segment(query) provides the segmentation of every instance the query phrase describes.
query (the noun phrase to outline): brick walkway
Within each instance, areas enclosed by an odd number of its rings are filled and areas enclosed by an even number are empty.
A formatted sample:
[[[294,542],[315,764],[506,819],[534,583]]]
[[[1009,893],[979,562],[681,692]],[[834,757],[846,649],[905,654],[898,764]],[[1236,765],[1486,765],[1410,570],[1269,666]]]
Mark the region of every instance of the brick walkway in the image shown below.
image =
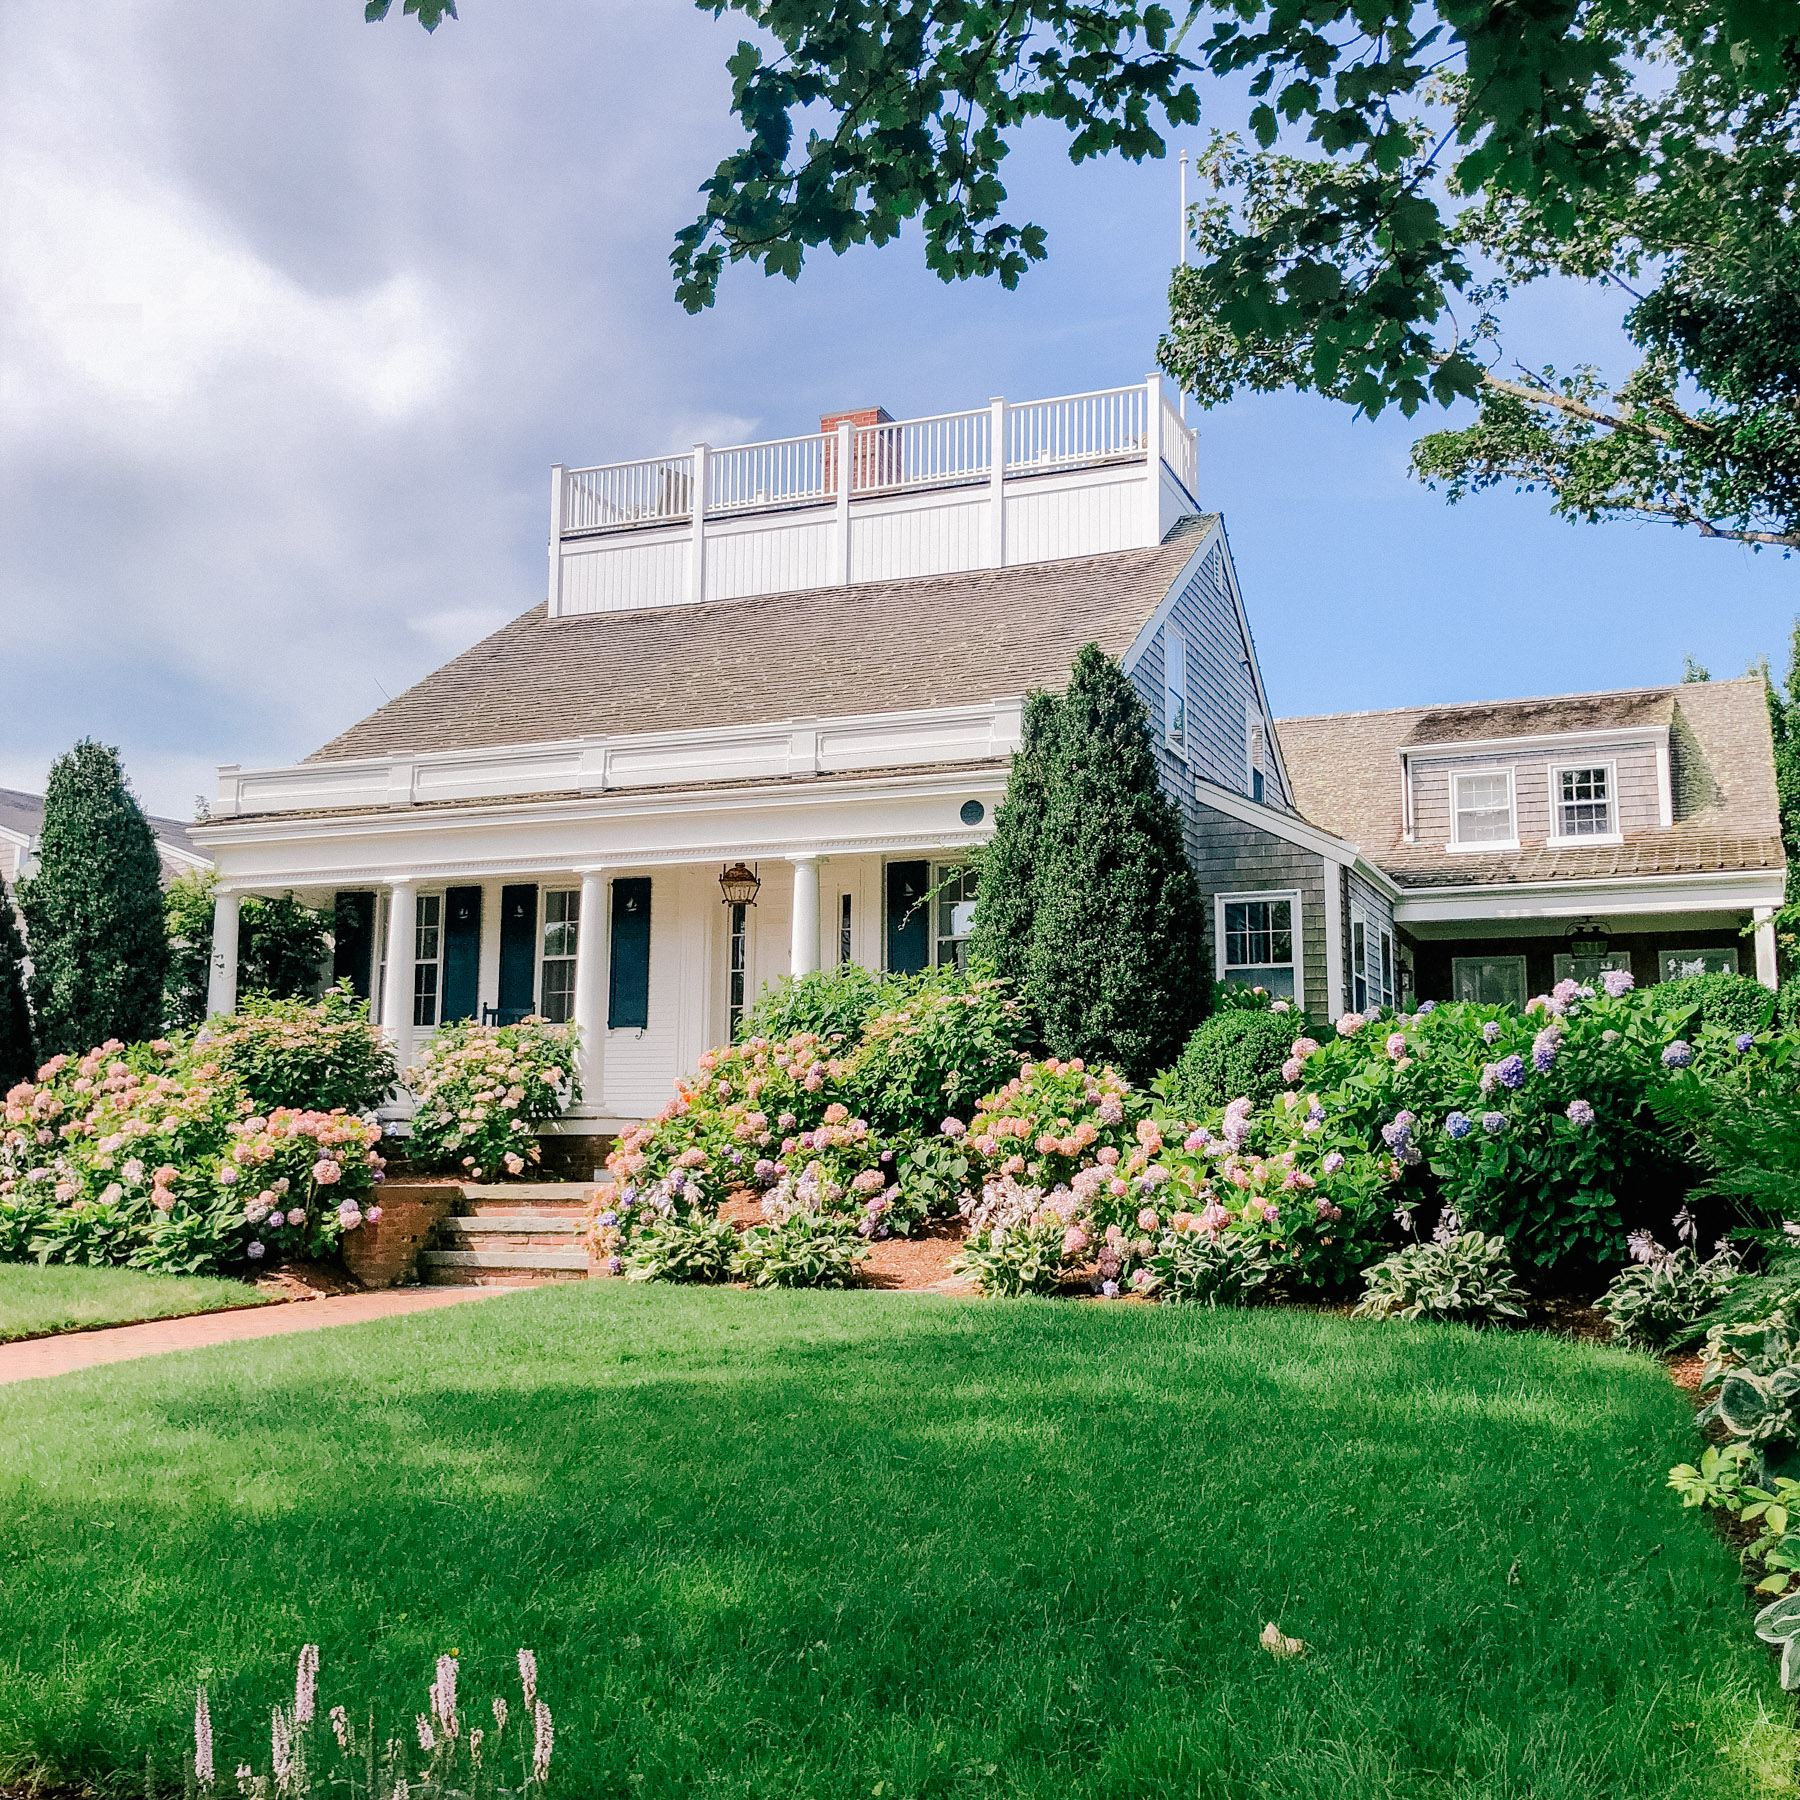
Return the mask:
[[[495,1297],[506,1289],[460,1288],[409,1288],[277,1304],[266,1307],[202,1314],[0,1345],[0,1384],[58,1375],[110,1363],[220,1344],[284,1335],[406,1314]]]

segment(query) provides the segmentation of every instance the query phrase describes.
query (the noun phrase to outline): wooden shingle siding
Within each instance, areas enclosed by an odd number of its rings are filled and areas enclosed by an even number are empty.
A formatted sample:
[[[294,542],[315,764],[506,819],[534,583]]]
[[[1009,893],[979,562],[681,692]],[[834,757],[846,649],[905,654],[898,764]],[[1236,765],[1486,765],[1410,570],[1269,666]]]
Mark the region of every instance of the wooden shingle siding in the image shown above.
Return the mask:
[[[1316,1021],[1322,1021],[1333,1004],[1326,991],[1324,859],[1260,829],[1195,802],[1187,835],[1188,853],[1198,875],[1204,898],[1209,971],[1217,968],[1217,947],[1213,940],[1216,895],[1294,889],[1301,894],[1303,1004]]]
[[[1553,835],[1552,771],[1561,767],[1613,765],[1617,826],[1627,835],[1658,828],[1661,815],[1660,785],[1655,747],[1639,738],[1636,742],[1586,745],[1553,753],[1540,750],[1508,756],[1504,751],[1428,760],[1416,754],[1412,757],[1415,832],[1419,845],[1440,848],[1452,842],[1451,783],[1453,773],[1512,769],[1514,782],[1517,832],[1521,844],[1541,843]]]

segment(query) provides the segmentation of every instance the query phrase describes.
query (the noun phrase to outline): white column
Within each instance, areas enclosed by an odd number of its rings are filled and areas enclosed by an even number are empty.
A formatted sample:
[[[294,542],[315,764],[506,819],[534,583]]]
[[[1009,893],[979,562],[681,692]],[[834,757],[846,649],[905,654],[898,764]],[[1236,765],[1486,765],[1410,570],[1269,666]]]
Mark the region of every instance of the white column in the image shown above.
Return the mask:
[[[561,545],[564,527],[565,485],[565,465],[555,464],[551,471],[551,514],[547,603],[548,616],[552,618],[560,616],[562,556]]]
[[[838,575],[839,584],[848,586],[851,580],[851,534],[850,501],[853,478],[853,464],[855,428],[851,421],[843,420],[836,428],[837,489],[836,496],[836,520]]]
[[[583,1092],[582,1111],[604,1113],[604,1070],[610,939],[610,882],[604,870],[583,869],[581,879],[573,1017],[580,1034],[579,1069]]]
[[[1161,470],[1163,459],[1163,392],[1160,372],[1146,376],[1146,466],[1145,470],[1143,543],[1146,548],[1161,542]]]
[[[690,490],[691,534],[689,578],[689,601],[698,602],[705,598],[706,516],[708,501],[710,447],[702,442],[693,448]]]
[[[384,1032],[395,1047],[403,1069],[410,1050],[417,897],[416,882],[406,880],[392,883],[386,949],[386,983],[380,1022]]]
[[[237,991],[239,949],[240,896],[233,892],[215,890],[211,961],[209,967],[207,1012],[209,1016],[233,1013]]]
[[[1002,397],[990,397],[989,565],[996,568],[1004,567],[1006,563],[1005,520],[1005,471],[1007,452],[1007,401]]]
[[[790,972],[797,976],[817,970],[819,966],[819,873],[816,855],[804,854],[790,858],[794,871]]]
[[[1753,914],[1756,924],[1754,937],[1756,973],[1757,980],[1770,989],[1778,988],[1778,960],[1772,907],[1756,907]]]

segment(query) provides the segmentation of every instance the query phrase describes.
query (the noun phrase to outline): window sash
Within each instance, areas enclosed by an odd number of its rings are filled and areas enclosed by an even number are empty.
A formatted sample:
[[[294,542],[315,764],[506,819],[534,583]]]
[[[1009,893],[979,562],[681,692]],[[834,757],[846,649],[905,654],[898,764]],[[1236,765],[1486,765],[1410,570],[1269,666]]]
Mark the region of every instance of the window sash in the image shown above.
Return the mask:
[[[1270,900],[1237,900],[1225,902],[1224,965],[1230,971],[1293,966],[1292,901],[1286,898]]]
[[[728,1027],[727,1042],[735,1042],[745,1012],[747,971],[747,904],[734,902],[729,906],[728,957]]]
[[[413,982],[413,1023],[415,1027],[435,1027],[437,1020],[442,940],[442,897],[438,895],[419,895],[415,902],[415,944]]]
[[[545,890],[542,895],[540,976],[538,988],[540,1016],[554,1023],[567,1023],[573,1016],[580,924],[580,889]]]
[[[839,966],[848,966],[853,959],[852,894],[845,892],[840,897],[839,938]]]
[[[1558,836],[1568,838],[1613,835],[1612,770],[1607,765],[1562,768],[1556,771]]]
[[[945,864],[934,867],[932,911],[934,930],[933,963],[940,967],[953,965],[960,971],[967,967],[967,941],[972,929],[976,894],[975,870],[967,865]]]
[[[1492,957],[1452,958],[1453,997],[1457,1000],[1480,1004],[1510,1004],[1522,1008],[1526,998],[1526,962],[1523,956],[1504,955]]]
[[[1165,626],[1164,690],[1166,740],[1171,747],[1185,754],[1186,748],[1187,679],[1185,638],[1172,623]]]
[[[1511,776],[1505,772],[1459,774],[1453,777],[1455,840],[1458,844],[1511,842],[1515,839],[1514,806]]]

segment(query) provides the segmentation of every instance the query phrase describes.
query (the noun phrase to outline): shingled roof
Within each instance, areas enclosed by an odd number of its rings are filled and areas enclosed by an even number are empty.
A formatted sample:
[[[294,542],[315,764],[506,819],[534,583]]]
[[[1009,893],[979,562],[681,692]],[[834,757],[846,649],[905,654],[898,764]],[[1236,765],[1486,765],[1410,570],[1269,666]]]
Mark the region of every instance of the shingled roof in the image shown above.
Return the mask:
[[[1277,721],[1276,728],[1302,816],[1357,845],[1364,855],[1407,887],[1459,886],[1778,868],[1784,865],[1767,709],[1760,675],[1738,680],[1553,698],[1301,717]],[[1634,833],[1620,846],[1532,846],[1491,855],[1451,854],[1402,840],[1400,752],[1432,746],[1664,724],[1672,727],[1675,822],[1668,828]]]
[[[1092,640],[1110,655],[1122,655],[1169,589],[1217,515],[1184,518],[1157,547],[958,574],[552,619],[542,605],[516,619],[321,748],[309,761],[505,746],[590,735],[618,736],[727,723],[746,724],[969,704],[1063,685],[1080,646]]]

